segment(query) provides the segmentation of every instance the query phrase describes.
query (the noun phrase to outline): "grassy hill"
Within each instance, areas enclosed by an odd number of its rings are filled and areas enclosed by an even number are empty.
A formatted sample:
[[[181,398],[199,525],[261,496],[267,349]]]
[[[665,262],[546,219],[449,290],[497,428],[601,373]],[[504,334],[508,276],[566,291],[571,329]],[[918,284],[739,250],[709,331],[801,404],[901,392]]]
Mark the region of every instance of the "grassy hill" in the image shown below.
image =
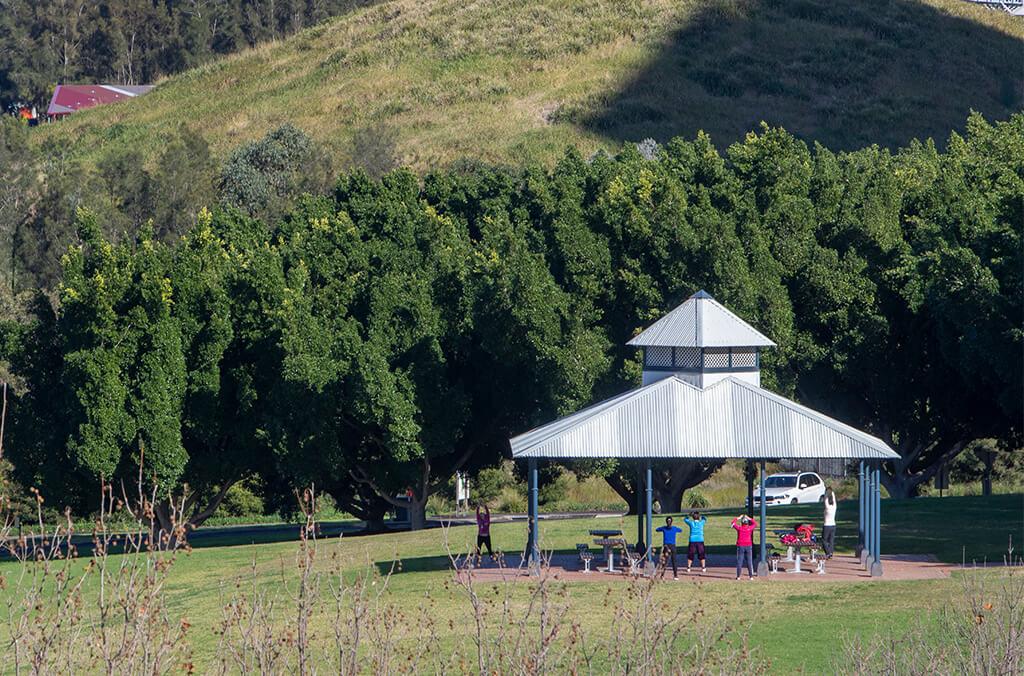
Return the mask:
[[[418,170],[467,156],[493,161],[548,160],[573,143],[585,152],[651,136],[659,140],[707,129],[720,146],[736,140],[763,120],[839,149],[874,143],[896,147],[914,137],[944,139],[974,109],[999,120],[1021,107],[1020,56],[1024,47],[1024,21],[955,0],[860,0],[851,4],[818,0],[600,0],[385,0],[299,34],[167,79],[152,94],[131,103],[89,111],[38,131],[39,141],[71,144],[88,159],[112,144],[129,144],[151,152],[165,133],[184,120],[202,131],[218,155],[289,120],[314,135],[345,165],[365,155],[389,153]]]

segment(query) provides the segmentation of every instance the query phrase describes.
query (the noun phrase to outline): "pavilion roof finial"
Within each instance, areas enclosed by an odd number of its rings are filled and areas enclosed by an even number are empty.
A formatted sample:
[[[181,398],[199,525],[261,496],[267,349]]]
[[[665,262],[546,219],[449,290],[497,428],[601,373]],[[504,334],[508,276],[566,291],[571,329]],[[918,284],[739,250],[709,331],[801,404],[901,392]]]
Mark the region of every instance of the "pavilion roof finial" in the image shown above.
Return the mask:
[[[629,341],[627,345],[641,347],[661,346],[666,347],[775,347],[775,343],[746,322],[723,306],[704,290],[700,290],[674,309]]]

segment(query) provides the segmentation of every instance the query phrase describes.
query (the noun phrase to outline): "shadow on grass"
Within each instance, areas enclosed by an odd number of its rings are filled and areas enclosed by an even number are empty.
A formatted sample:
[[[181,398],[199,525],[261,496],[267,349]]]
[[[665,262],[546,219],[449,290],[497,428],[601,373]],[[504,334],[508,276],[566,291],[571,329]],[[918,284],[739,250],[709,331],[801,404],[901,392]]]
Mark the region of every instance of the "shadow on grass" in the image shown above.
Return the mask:
[[[1004,119],[1021,108],[1021,57],[1024,41],[966,18],[959,18],[914,0],[866,0],[843,3],[814,0],[711,0],[673,36],[656,57],[616,94],[587,102],[577,110],[564,110],[560,117],[602,135],[626,142],[651,137],[663,142],[674,136],[690,137],[703,128],[722,146],[741,139],[762,120],[835,149],[851,149],[873,144],[891,147],[905,145],[910,139],[932,137],[942,146],[952,129],[961,129],[972,108],[990,119]]]

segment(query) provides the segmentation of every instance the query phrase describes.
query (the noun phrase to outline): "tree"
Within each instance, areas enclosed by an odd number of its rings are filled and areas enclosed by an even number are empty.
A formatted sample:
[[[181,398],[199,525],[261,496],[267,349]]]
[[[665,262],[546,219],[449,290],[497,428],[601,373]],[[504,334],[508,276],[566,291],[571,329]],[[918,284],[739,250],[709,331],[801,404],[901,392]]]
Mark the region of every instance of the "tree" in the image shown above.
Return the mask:
[[[157,492],[156,516],[162,528],[170,530],[169,498],[185,493],[185,517],[196,526],[211,515],[233,483],[273,466],[259,430],[272,413],[260,397],[260,358],[268,346],[246,344],[248,315],[233,310],[244,305],[245,296],[231,303],[235,274],[257,275],[247,263],[262,226],[243,219],[202,214],[196,232],[174,247],[159,244],[145,230],[138,241],[112,245],[102,235],[94,217],[84,212],[79,218],[80,243],[64,257],[60,304],[56,311],[40,298],[31,324],[8,324],[5,328],[6,357],[26,383],[27,392],[16,399],[11,456],[19,477],[28,485],[42,485],[50,497],[82,514],[94,508],[100,482],[133,482],[139,471]]]
[[[1010,272],[1008,262],[1021,256],[1009,248],[1020,236],[1005,216],[1019,213],[1020,163],[1012,157],[1022,140],[1020,116],[993,128],[972,117],[967,142],[951,138],[949,152],[943,156],[930,144],[916,144],[894,157],[876,147],[837,156],[819,147],[813,159],[801,145],[772,130],[730,150],[747,190],[756,196],[760,214],[777,213],[771,230],[785,247],[774,255],[784,263],[785,281],[794,304],[800,351],[805,355],[796,390],[806,402],[884,438],[902,457],[887,467],[882,479],[891,495],[909,497],[978,434],[1007,437],[1019,434],[1012,409],[1020,402],[1019,368],[999,369],[995,363],[1020,365],[1019,334],[1011,328],[1020,315],[1019,272]],[[1006,395],[1016,396],[1017,404],[1009,406]],[[978,163],[981,156],[1000,159]]]
[[[0,236],[4,241],[4,256],[7,260],[5,287],[13,290],[17,257],[16,250],[17,233],[24,220],[38,188],[37,182],[38,160],[28,144],[27,128],[10,117],[4,117],[0,122]]]
[[[652,471],[652,499],[658,503],[661,513],[678,513],[682,511],[683,498],[686,490],[698,485],[713,475],[724,464],[720,462],[673,461],[653,462]],[[606,475],[606,479],[610,485],[628,505],[628,514],[635,515],[638,511],[638,491],[643,492],[642,478],[637,479],[637,466],[631,466],[633,477],[629,476],[629,467],[622,465]]]
[[[294,411],[279,445],[290,459],[281,466],[309,468],[336,487],[356,485],[360,496],[369,488],[379,501],[406,506],[398,496],[410,495],[413,528],[423,527],[425,502],[457,469],[495,462],[507,447],[507,438],[530,419],[567,410],[587,394],[603,354],[597,335],[579,324],[572,312],[570,296],[561,291],[526,236],[530,225],[499,200],[489,201],[482,192],[508,193],[512,185],[501,172],[484,172],[483,180],[442,176],[423,192],[412,174],[397,171],[374,183],[358,173],[339,182],[334,208],[316,200],[307,203],[301,217],[288,219],[274,239],[283,242],[291,296],[281,341],[286,348],[282,388],[309,405]],[[480,213],[467,213],[455,195],[464,191],[475,192],[474,209],[486,203]]]
[[[330,168],[325,156],[306,134],[291,124],[284,124],[257,141],[241,146],[232,153],[222,169],[219,183],[220,199],[223,204],[237,208],[252,216],[259,216],[272,223],[283,213],[291,199],[303,192],[320,193],[326,186]]]

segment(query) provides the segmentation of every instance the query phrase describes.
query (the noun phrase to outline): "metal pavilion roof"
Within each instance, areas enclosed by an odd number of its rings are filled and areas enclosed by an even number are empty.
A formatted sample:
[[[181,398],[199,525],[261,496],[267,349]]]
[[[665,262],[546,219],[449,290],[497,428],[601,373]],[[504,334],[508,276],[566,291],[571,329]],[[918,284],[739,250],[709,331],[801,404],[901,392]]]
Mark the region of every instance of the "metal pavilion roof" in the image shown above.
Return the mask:
[[[626,344],[633,346],[699,347],[773,347],[775,343],[716,301],[710,294],[701,290],[632,339]]]
[[[586,458],[663,459],[790,459],[894,459],[900,457],[881,440],[771,392],[731,377],[703,389],[672,376],[607,400],[511,439],[513,458],[581,459]]]

